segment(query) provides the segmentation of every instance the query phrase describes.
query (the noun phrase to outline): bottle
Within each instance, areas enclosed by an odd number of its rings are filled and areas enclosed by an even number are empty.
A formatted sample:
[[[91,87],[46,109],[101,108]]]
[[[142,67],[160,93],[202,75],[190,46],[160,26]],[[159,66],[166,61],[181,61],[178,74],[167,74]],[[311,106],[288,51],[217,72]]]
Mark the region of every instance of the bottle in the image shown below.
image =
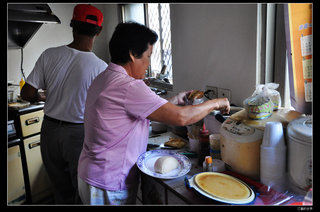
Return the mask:
[[[206,156],[204,161],[203,164],[203,171],[206,172],[212,172],[213,170],[212,157],[210,156]]]
[[[205,124],[203,122],[203,127],[204,128],[200,129],[199,138],[199,152],[198,165],[201,166],[207,155],[210,155],[210,150],[209,135],[209,131],[205,128]]]
[[[23,86],[24,86],[25,82],[23,78],[22,77],[19,84],[20,88],[20,92],[21,91]]]

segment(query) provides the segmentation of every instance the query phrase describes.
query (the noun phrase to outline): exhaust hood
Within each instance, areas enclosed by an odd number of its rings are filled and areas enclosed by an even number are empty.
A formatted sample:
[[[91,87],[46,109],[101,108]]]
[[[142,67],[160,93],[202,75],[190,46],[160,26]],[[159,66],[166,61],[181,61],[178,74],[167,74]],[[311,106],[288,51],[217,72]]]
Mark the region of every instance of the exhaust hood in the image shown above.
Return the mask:
[[[23,48],[44,23],[61,23],[58,17],[53,14],[48,4],[8,4],[8,48]]]

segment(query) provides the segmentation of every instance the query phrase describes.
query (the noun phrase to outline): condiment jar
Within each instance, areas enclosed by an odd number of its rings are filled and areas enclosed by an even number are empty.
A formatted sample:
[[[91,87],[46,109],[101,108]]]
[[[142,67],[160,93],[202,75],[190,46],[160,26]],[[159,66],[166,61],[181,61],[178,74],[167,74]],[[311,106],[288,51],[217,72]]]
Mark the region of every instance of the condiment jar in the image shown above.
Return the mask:
[[[204,124],[203,123],[203,127],[204,128],[200,129],[199,138],[199,156],[198,165],[201,166],[207,155],[210,155],[210,148],[209,137],[209,133],[207,129],[206,129]]]
[[[221,159],[220,146],[220,134],[211,134],[209,135],[210,145],[210,156],[214,159]]]
[[[211,156],[207,156],[206,155],[205,160],[203,163],[203,171],[206,172],[212,172],[213,170],[212,158]]]

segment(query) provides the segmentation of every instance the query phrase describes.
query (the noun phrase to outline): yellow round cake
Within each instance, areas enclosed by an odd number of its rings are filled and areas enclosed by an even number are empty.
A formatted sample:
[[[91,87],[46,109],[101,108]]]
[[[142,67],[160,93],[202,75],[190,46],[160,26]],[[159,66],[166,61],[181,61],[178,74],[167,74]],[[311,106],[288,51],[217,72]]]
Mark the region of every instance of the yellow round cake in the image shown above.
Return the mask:
[[[225,174],[213,172],[205,172],[199,174],[195,176],[195,181],[198,187],[205,191],[207,193],[213,196],[224,199],[229,200],[243,200],[249,198],[251,194],[251,192],[247,186],[235,178],[231,176]]]

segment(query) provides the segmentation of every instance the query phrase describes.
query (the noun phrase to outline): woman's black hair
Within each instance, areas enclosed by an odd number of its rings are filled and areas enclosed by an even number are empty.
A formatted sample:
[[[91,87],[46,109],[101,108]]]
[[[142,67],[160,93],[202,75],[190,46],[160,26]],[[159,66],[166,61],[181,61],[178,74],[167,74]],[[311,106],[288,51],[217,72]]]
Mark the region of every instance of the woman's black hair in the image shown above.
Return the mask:
[[[100,27],[97,25],[84,22],[73,20],[71,20],[70,26],[74,28],[72,29],[75,30],[78,34],[83,35],[89,36],[92,37],[99,33],[101,31],[102,27]]]
[[[128,22],[124,23],[121,23],[117,25],[109,43],[109,49],[111,57],[111,62],[117,64],[125,64],[132,60],[131,59],[129,53],[130,53],[137,58],[141,58],[142,54],[147,50],[148,44],[152,45],[158,40],[158,35],[154,31],[143,25],[135,22]]]

